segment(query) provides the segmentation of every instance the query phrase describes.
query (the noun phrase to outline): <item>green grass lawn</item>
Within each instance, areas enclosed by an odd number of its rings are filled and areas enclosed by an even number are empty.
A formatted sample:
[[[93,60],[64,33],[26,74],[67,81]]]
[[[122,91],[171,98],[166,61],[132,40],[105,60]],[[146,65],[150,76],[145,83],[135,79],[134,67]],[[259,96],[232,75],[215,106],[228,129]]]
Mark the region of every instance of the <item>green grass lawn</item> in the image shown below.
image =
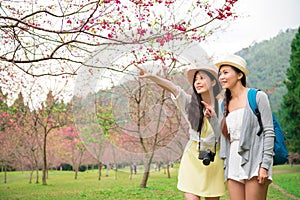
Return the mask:
[[[105,171],[102,172],[101,180],[97,180],[97,170],[79,173],[78,179],[74,180],[74,172],[64,171],[49,171],[49,177],[47,180],[48,185],[41,185],[41,179],[39,184],[29,184],[29,172],[9,172],[8,175],[6,184],[3,183],[4,173],[0,171],[0,199],[3,200],[55,200],[76,200],[111,199],[129,199],[133,200],[150,199],[184,199],[183,193],[177,190],[176,186],[177,182],[177,174],[178,166],[175,166],[171,171],[171,178],[167,178],[167,176],[162,169],[160,172],[151,172],[147,185],[147,188],[139,188],[142,178],[142,173],[139,173],[133,176],[132,180],[129,179],[129,174],[127,169],[119,170],[115,179],[115,171],[110,171],[109,176],[105,178]],[[274,183],[295,196],[300,197],[299,191],[300,185],[300,172],[291,172],[293,173],[275,174],[273,175]],[[273,187],[269,187],[268,200],[287,200],[291,199]],[[274,171],[295,169],[300,170],[300,166],[292,166],[294,167],[286,165],[274,167]],[[220,199],[224,200],[229,199],[228,193]]]

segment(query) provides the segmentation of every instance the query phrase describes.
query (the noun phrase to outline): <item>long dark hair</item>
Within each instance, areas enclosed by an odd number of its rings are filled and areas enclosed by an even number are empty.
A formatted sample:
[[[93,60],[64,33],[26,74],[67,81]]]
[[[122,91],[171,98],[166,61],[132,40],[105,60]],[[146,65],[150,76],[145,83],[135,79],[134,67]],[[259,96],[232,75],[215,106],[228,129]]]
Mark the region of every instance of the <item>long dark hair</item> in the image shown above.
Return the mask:
[[[216,82],[215,86],[213,87],[214,95],[215,99],[214,97],[215,103],[214,101],[214,106],[216,110],[215,112],[218,113],[218,102],[216,96],[220,93],[220,89],[218,85],[218,80],[216,80],[212,74],[204,70],[199,70],[195,72],[193,80],[193,84],[192,86],[194,93],[193,91],[191,102],[188,106],[188,118],[191,125],[193,129],[197,131],[197,132],[201,132],[202,127],[204,118],[204,112],[203,114],[204,105],[200,102],[203,100],[201,94],[198,94],[195,87],[194,86],[195,79],[197,74],[201,71],[205,72],[213,82],[214,79]]]
[[[228,139],[230,139],[230,135],[229,135],[227,126],[226,121],[226,117],[227,117],[229,113],[228,106],[230,101],[232,97],[231,95],[231,91],[228,89],[226,89],[225,92],[224,98],[223,103],[224,101],[224,107],[222,123],[221,122],[222,134]],[[242,71],[235,67],[231,66],[232,69],[238,74],[238,73],[242,73],[243,75],[242,79],[241,77],[241,82],[244,87],[246,87],[246,77],[244,73]],[[220,66],[219,71],[219,73],[222,67],[223,66]]]

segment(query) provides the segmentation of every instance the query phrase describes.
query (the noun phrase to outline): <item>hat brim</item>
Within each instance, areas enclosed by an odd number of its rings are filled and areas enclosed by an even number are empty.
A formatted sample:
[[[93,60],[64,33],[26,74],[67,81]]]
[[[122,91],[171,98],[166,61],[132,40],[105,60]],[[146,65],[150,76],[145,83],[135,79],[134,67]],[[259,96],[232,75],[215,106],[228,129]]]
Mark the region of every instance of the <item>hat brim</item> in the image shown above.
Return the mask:
[[[249,71],[244,67],[236,63],[228,61],[224,61],[222,62],[221,62],[215,64],[219,70],[220,68],[220,67],[224,65],[228,65],[236,68],[243,72],[245,75],[246,76],[250,75],[249,74]]]

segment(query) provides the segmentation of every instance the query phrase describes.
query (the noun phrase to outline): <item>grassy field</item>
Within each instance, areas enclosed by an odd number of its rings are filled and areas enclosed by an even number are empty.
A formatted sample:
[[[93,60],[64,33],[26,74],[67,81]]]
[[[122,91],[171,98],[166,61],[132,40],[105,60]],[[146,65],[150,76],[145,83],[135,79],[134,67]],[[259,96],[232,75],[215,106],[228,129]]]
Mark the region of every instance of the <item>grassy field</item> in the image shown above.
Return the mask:
[[[129,169],[118,170],[116,179],[114,171],[110,171],[109,176],[105,178],[105,171],[103,171],[101,180],[97,180],[97,171],[80,172],[77,180],[74,179],[74,172],[60,171],[49,171],[49,177],[47,180],[48,185],[36,184],[35,183],[29,184],[29,172],[9,172],[6,185],[3,183],[4,173],[0,171],[0,200],[78,200],[111,199],[109,200],[122,199],[138,200],[145,199],[160,199],[164,200],[173,199],[184,199],[183,193],[177,190],[176,186],[177,182],[177,174],[178,166],[176,165],[171,171],[171,178],[167,178],[167,176],[162,169],[160,172],[151,172],[148,182],[147,188],[140,188],[139,186],[142,179],[142,173],[138,173],[129,180]],[[273,174],[274,183],[284,190],[300,199],[300,165],[294,166],[283,165],[274,167],[274,176]],[[270,186],[268,194],[268,200],[293,200],[293,198],[289,198],[288,194],[284,194],[274,187]],[[229,199],[228,193],[220,199],[224,200]],[[294,170],[291,172],[286,172],[286,170]]]

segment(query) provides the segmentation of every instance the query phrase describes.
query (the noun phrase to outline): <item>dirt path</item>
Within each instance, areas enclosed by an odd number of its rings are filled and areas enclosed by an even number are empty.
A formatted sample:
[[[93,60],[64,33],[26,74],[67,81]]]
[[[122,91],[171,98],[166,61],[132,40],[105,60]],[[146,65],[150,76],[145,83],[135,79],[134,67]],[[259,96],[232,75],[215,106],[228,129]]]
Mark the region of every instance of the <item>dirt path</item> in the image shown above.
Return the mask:
[[[278,190],[283,194],[293,200],[300,200],[300,198],[298,198],[295,196],[289,193],[277,185],[273,183],[272,182],[271,187],[272,187],[276,189],[277,190]]]
[[[273,171],[273,174],[278,174],[287,173],[291,173],[300,172],[300,169],[294,169],[292,170],[277,170]]]
[[[277,190],[278,190],[283,194],[293,200],[300,200],[300,198],[297,197],[289,193],[283,189],[279,186],[273,183],[272,182],[271,187],[272,187],[276,189]],[[300,172],[300,170],[275,170],[277,171],[273,171],[273,174],[277,174],[288,173]]]

